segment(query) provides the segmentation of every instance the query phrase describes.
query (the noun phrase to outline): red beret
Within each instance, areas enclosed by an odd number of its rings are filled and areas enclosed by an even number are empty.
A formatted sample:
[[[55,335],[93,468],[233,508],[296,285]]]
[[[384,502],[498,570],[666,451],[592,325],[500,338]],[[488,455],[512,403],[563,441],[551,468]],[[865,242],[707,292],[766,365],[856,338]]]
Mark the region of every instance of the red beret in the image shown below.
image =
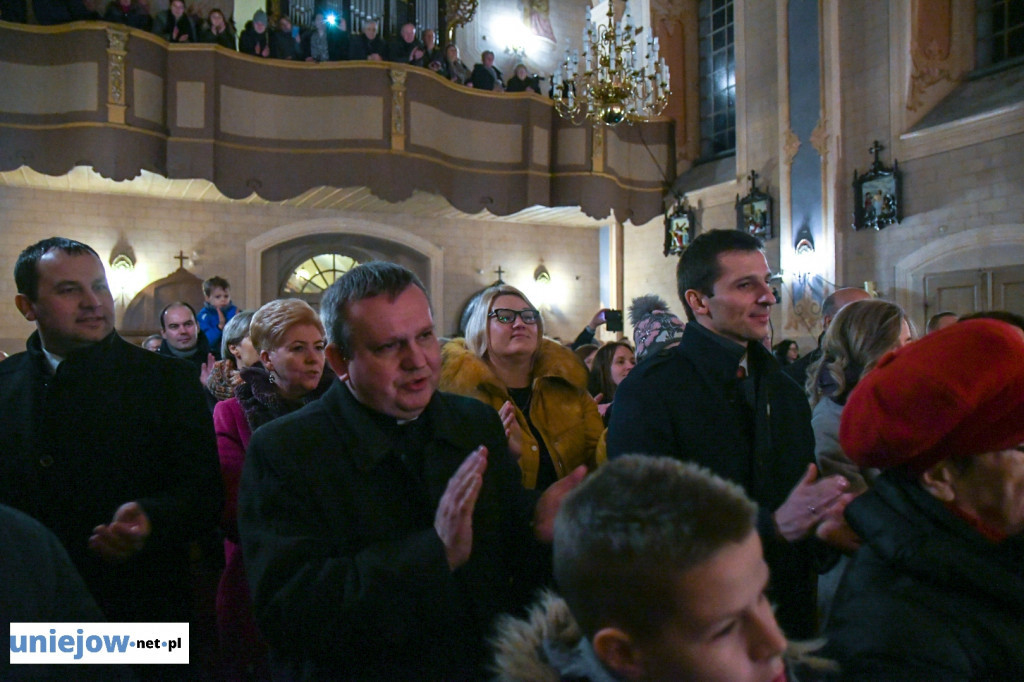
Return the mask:
[[[852,391],[843,411],[839,435],[844,454],[860,466],[882,468],[901,467],[918,474],[944,459],[969,456],[1011,448],[1024,442],[1024,333],[1019,328],[993,320],[981,319],[961,322],[931,334],[883,357]]]

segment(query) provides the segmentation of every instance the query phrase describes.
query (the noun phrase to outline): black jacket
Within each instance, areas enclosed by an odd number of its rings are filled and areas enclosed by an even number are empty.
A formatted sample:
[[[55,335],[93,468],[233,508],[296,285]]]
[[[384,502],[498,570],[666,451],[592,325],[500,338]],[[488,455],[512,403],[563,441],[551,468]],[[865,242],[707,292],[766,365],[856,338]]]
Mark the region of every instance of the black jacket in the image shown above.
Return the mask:
[[[670,456],[702,465],[720,476],[740,484],[759,507],[758,529],[772,574],[772,597],[778,604],[777,619],[791,637],[805,638],[816,635],[815,596],[816,587],[815,562],[818,554],[829,555],[818,540],[791,544],[777,535],[771,515],[781,505],[814,460],[814,442],[809,405],[802,391],[781,372],[772,354],[757,342],[745,347],[729,342],[693,322],[686,326],[680,345],[655,355],[637,366],[617,388],[607,439],[608,458],[632,453]],[[746,350],[751,376],[739,383],[735,372]]]
[[[387,60],[388,56],[388,49],[382,38],[378,35],[372,40],[368,39],[364,33],[352,34],[350,45],[349,59],[353,60],[365,60],[372,54],[378,54],[382,60]]]
[[[827,652],[841,662],[845,680],[935,680],[952,681],[1021,679],[1024,675],[1024,537],[1018,536],[997,544],[989,541],[915,482],[891,471],[878,477],[872,489],[851,503],[845,512],[849,523],[864,541],[839,585],[827,632]]]
[[[424,429],[402,448],[382,424],[383,417],[357,402],[346,385],[337,381],[320,400],[257,429],[252,435],[242,476],[239,504],[239,528],[257,622],[270,647],[277,674],[288,679],[471,679],[480,677],[486,659],[485,637],[495,616],[524,603],[530,590],[515,591],[519,562],[535,563],[551,553],[533,541],[529,526],[537,495],[521,488],[519,472],[508,453],[503,429],[495,411],[477,400],[437,392],[412,428]],[[469,562],[452,574],[433,524],[437,506],[451,476],[473,449],[482,443],[489,448],[488,465],[473,517],[473,548]]]
[[[95,345],[70,353],[52,376],[36,332],[28,341],[28,350],[0,363],[0,501],[37,518],[58,536],[109,621],[180,621],[188,619],[190,588],[188,542],[214,528],[219,519],[222,491],[212,423],[193,369],[184,362],[167,359],[123,341],[115,332]],[[142,551],[121,565],[105,562],[88,550],[87,543],[95,525],[110,523],[118,506],[136,500],[149,517],[153,530]]]
[[[501,71],[496,67],[492,67],[494,72],[493,74],[482,64],[474,64],[473,72],[470,77],[470,81],[475,89],[483,91],[494,91],[496,84],[501,86],[498,90],[504,90],[504,83]]]

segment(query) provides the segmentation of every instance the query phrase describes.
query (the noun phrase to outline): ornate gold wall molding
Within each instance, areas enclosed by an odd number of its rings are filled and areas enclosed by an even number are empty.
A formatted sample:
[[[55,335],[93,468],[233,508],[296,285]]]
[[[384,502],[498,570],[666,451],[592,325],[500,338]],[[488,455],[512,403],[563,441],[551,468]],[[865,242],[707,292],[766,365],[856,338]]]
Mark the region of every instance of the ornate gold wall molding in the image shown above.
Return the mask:
[[[650,10],[653,23],[659,20],[663,20],[669,23],[676,21],[682,23],[685,18],[691,13],[688,5],[695,4],[690,0],[650,0]]]
[[[406,69],[390,69],[389,73],[391,81],[391,149],[402,152],[405,148],[406,133],[405,110],[406,79],[407,75]]]
[[[785,140],[783,144],[783,151],[785,155],[785,163],[787,166],[791,165],[801,145],[800,141],[790,127],[785,130]]]
[[[127,54],[127,44],[129,37],[129,31],[125,28],[111,26],[106,29],[108,41],[107,53],[108,59],[108,91],[107,96],[108,122],[120,124],[124,124],[127,107],[126,103],[125,76],[125,58]]]
[[[914,0],[912,31],[910,51],[912,67],[907,105],[908,110],[915,111],[924,104],[923,96],[929,88],[942,81],[954,81],[951,62],[952,24],[952,8],[950,0]]]
[[[826,159],[829,153],[829,137],[828,130],[829,122],[827,117],[821,116],[810,136],[810,141],[812,145],[818,153],[821,158]]]

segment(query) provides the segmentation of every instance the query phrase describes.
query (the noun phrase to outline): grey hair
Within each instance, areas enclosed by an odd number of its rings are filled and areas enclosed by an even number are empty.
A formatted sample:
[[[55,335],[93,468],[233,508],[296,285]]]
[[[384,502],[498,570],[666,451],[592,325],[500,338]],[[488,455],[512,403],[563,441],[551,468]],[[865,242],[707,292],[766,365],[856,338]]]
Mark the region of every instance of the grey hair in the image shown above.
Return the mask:
[[[229,345],[239,345],[249,334],[249,327],[255,310],[247,310],[239,312],[227,322],[222,332],[221,347],[221,358],[228,358],[230,355]]]

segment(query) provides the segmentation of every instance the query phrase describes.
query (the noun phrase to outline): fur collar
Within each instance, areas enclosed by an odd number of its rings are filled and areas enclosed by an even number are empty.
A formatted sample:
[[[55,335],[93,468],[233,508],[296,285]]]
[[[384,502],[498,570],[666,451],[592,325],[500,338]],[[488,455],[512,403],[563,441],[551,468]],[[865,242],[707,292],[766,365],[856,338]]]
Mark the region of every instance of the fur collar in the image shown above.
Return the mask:
[[[503,682],[526,680],[533,682],[556,682],[563,679],[586,680],[593,682],[614,682],[617,678],[599,663],[563,599],[549,590],[542,594],[539,602],[530,607],[525,620],[506,615],[496,623],[496,634],[492,642],[495,652],[493,671],[498,674],[495,680]]]
[[[497,682],[527,681],[532,682],[558,682],[562,680],[584,680],[590,682],[614,682],[621,679],[600,663],[581,631],[563,598],[550,590],[540,594],[540,600],[529,608],[525,619],[507,615],[501,617],[496,624],[495,635],[491,642],[495,655],[492,667]],[[787,671],[787,678],[793,682],[836,682],[841,679],[838,667],[834,662],[815,655],[824,642],[818,640],[805,642],[790,642],[784,655]]]
[[[441,384],[444,390],[465,395],[480,393],[502,397],[507,396],[507,389],[495,375],[486,361],[468,350],[462,338],[449,341],[442,349],[442,361]],[[535,383],[541,379],[551,379],[568,383],[581,390],[586,391],[588,374],[585,367],[572,351],[549,339],[542,339],[535,361],[531,379]]]
[[[319,398],[330,386],[336,376],[326,364],[318,387],[304,396],[298,402],[286,401],[276,390],[268,372],[261,364],[257,363],[241,370],[242,384],[236,387],[235,394],[252,431],[266,423],[295,410],[310,402]]]

